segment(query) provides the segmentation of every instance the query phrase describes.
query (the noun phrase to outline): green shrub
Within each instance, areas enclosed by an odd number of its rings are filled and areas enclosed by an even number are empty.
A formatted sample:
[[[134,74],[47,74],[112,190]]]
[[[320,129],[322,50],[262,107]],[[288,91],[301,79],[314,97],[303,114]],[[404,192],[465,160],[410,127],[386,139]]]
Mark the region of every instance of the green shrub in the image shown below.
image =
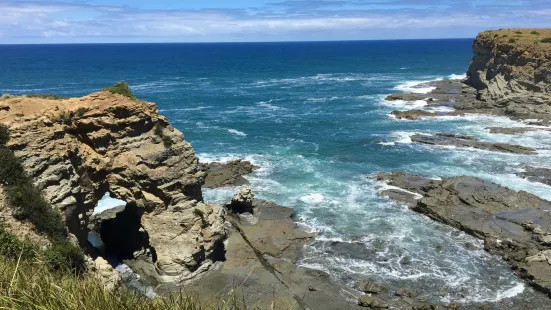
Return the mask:
[[[12,209],[16,220],[31,222],[38,233],[46,235],[53,245],[44,255],[49,266],[54,269],[70,268],[79,271],[83,271],[84,261],[83,254],[79,248],[67,242],[67,229],[64,224],[60,213],[56,210],[44,199],[40,190],[34,186],[32,179],[28,176],[19,160],[12,151],[5,146],[9,138],[8,131],[5,126],[0,126],[0,182],[4,187],[7,203]],[[8,253],[15,248],[20,247],[12,238],[4,237],[8,244],[14,244],[0,253]]]
[[[171,136],[163,136],[163,138],[162,138],[164,146],[167,148],[171,147],[174,143],[170,137]]]
[[[543,39],[539,42],[546,43],[551,43],[551,38],[546,38],[544,39]]]
[[[7,126],[0,124],[0,146],[6,145],[9,140],[9,130]]]
[[[193,210],[193,214],[196,216],[203,218],[204,216],[204,211],[200,210],[202,209],[196,208]]]
[[[518,34],[522,34],[522,32],[521,31],[517,31],[514,33]]]
[[[40,190],[33,185],[29,178],[21,180],[18,184],[7,186],[5,190],[9,205],[14,211],[14,215],[18,220],[31,222],[37,231],[46,235],[52,240],[61,240],[67,237],[66,228],[62,220],[61,214],[46,202],[42,196]]]
[[[24,114],[22,113],[16,113],[15,116],[18,117],[24,117]]]
[[[81,107],[76,110],[76,115],[79,117],[81,117],[90,110],[89,108]]]
[[[136,98],[131,91],[127,82],[118,82],[114,85],[110,86],[103,89],[103,91],[107,91],[112,93],[115,94],[119,94],[127,97],[133,100],[136,100]]]
[[[11,259],[18,259],[20,256],[22,260],[30,260],[35,258],[38,250],[38,247],[32,243],[27,241],[22,241],[17,238],[13,235],[7,232],[4,227],[0,224],[0,256],[5,257]]]
[[[45,251],[44,256],[44,260],[46,264],[51,270],[62,271],[75,271],[80,274],[84,269],[85,264],[84,257],[80,248],[77,247],[65,240],[62,240],[55,243],[49,248]]]
[[[532,31],[531,34],[534,35],[540,35],[540,33],[536,31]]]
[[[516,39],[511,38],[511,40],[510,38],[508,42],[511,43],[515,43],[516,41]]]
[[[68,126],[70,126],[72,123],[72,115],[69,113],[65,111],[59,115],[58,120],[59,122]]]
[[[505,34],[501,36],[505,38],[509,36]]]
[[[26,97],[33,98],[39,98],[53,100],[60,100],[65,99],[64,97],[54,94],[28,94],[30,95],[26,95]]]
[[[163,128],[161,124],[157,123],[155,126],[154,130],[154,134],[157,136],[162,137],[164,135],[163,132]]]
[[[4,146],[0,146],[0,184],[5,185],[3,186],[15,185],[22,182],[25,182],[26,177],[25,172],[22,166],[17,158],[10,149]]]

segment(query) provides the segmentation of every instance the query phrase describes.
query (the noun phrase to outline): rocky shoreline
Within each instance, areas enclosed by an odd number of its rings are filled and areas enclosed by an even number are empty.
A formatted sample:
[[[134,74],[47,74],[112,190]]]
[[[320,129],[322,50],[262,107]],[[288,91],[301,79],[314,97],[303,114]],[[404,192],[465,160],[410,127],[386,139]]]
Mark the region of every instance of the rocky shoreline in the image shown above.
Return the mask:
[[[515,191],[491,182],[467,176],[440,179],[411,175],[402,172],[378,173],[376,179],[396,188],[383,190],[380,194],[407,206],[413,211],[423,214],[436,221],[456,228],[484,241],[484,249],[490,253],[500,256],[509,264],[516,275],[523,279],[533,287],[551,297],[551,230],[551,203],[527,192]],[[548,70],[551,59],[550,52],[532,44],[511,44],[504,40],[499,30],[481,33],[473,43],[474,56],[465,79],[430,82],[418,86],[435,88],[427,93],[394,94],[387,96],[385,100],[425,101],[427,108],[445,107],[454,109],[448,112],[435,112],[417,109],[394,111],[390,114],[398,120],[416,121],[444,116],[462,116],[466,114],[482,114],[507,117],[524,123],[526,127],[511,128],[497,127],[486,128],[489,133],[515,135],[536,131],[551,131],[551,97],[549,93],[550,80]],[[417,134],[411,136],[412,142],[435,146],[465,147],[495,152],[522,154],[532,157],[538,150],[524,146],[480,141],[476,137],[445,133]],[[550,168],[526,166],[518,175],[531,181],[551,185]]]

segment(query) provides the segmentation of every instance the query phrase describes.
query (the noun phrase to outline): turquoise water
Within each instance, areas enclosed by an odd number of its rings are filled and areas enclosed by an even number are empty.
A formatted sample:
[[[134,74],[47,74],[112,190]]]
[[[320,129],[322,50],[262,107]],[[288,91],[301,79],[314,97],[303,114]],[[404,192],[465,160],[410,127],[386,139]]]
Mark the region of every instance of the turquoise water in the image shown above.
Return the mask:
[[[369,178],[378,172],[398,170],[435,177],[459,175],[474,175],[551,199],[551,187],[526,181],[513,175],[526,164],[546,165],[551,158],[549,133],[533,132],[518,136],[490,134],[483,128],[494,126],[525,126],[505,118],[484,116],[444,117],[413,122],[396,120],[388,115],[395,109],[425,108],[425,102],[384,102],[385,95],[401,91],[430,91],[417,86],[424,81],[462,77],[472,56],[470,40],[421,40],[402,41],[291,43],[82,45],[28,46],[0,46],[0,92],[13,94],[28,93],[55,93],[69,96],[84,95],[119,80],[128,81],[139,98],[155,102],[176,128],[182,131],[202,161],[226,160],[243,157],[261,168],[248,178],[257,196],[294,208],[297,220],[318,234],[317,241],[307,249],[302,265],[329,271],[336,280],[351,286],[359,277],[369,277],[390,285],[415,287],[422,293],[444,301],[466,302],[497,301],[507,302],[506,297],[532,298],[533,292],[514,276],[506,265],[483,251],[480,241],[434,222],[376,194],[385,186]],[[514,143],[539,148],[538,156],[507,155],[477,150],[432,147],[410,144],[410,134],[441,131],[474,135],[486,140]],[[236,188],[204,190],[206,202],[224,202],[235,192]],[[467,250],[467,243],[475,246],[477,250]]]

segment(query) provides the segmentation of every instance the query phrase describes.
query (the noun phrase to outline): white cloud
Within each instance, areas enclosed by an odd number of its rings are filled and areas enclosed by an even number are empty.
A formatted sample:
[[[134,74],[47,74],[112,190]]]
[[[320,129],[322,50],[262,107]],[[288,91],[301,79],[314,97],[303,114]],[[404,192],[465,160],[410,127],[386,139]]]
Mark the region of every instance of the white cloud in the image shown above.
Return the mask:
[[[380,39],[383,35],[387,38],[440,36],[455,37],[474,34],[480,30],[491,28],[530,26],[534,27],[543,26],[548,22],[549,10],[539,10],[537,15],[529,11],[516,10],[514,15],[530,14],[531,19],[505,18],[502,11],[486,11],[479,13],[475,11],[467,11],[463,13],[412,12],[404,11],[334,11],[314,12],[310,15],[275,15],[269,12],[258,12],[249,14],[238,10],[140,10],[123,7],[82,5],[61,3],[21,2],[0,2],[0,34],[2,43],[20,42],[31,43],[47,42],[148,41],[239,41],[313,39],[333,39]]]

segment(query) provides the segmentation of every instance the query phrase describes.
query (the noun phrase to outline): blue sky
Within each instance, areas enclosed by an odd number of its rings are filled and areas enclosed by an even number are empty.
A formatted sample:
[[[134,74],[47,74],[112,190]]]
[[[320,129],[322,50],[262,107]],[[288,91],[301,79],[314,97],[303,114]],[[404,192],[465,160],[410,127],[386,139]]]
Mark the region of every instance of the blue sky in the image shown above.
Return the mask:
[[[128,42],[226,42],[249,41],[348,40],[474,37],[478,32],[488,29],[527,27],[551,27],[551,0],[147,0],[36,0],[32,1],[14,0],[0,0],[0,43],[63,43]]]

